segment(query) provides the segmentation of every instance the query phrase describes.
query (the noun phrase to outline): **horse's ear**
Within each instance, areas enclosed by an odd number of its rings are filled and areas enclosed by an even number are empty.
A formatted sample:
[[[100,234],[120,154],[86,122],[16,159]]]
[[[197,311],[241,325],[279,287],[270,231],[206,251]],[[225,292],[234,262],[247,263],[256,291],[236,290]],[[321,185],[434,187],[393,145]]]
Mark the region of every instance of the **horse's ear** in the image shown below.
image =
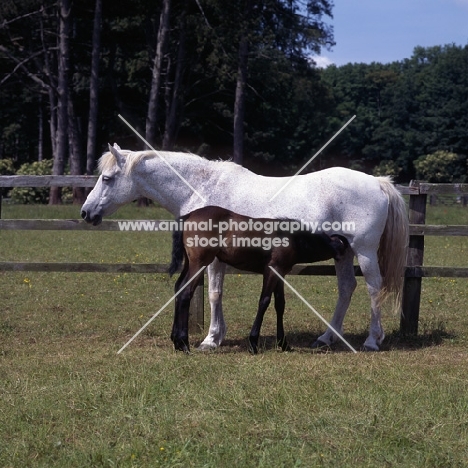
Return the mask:
[[[119,152],[120,148],[117,144],[114,144],[113,148],[109,143],[109,149],[112,155],[114,156],[119,167],[122,168],[125,163],[125,159],[123,155]]]

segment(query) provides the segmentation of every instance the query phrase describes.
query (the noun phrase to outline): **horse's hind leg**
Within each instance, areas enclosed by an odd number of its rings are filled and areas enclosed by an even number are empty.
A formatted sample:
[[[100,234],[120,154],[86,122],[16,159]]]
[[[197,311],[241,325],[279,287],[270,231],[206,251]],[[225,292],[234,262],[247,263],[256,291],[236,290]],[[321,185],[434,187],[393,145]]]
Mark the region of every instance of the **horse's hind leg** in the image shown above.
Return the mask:
[[[221,262],[216,257],[213,262],[207,267],[209,284],[208,291],[211,310],[211,316],[209,332],[199,347],[200,350],[208,350],[217,348],[222,342],[226,334],[226,326],[223,314],[222,305],[223,282],[226,268],[226,264]]]
[[[249,337],[249,351],[253,354],[258,354],[258,344],[261,326],[262,325],[265,312],[269,305],[271,300],[271,292],[270,295],[262,295],[260,299],[257,314],[254,321]]]
[[[357,284],[355,277],[353,264],[354,254],[351,248],[347,248],[343,257],[335,262],[336,273],[338,286],[338,298],[334,313],[330,325],[341,335],[343,335],[343,321],[351,301],[351,298]],[[318,338],[312,345],[312,349],[330,345],[340,339],[331,328],[328,328],[325,333]]]
[[[260,330],[263,322],[264,315],[271,301],[271,296],[277,285],[278,280],[272,271],[269,270],[265,272],[263,279],[263,284],[256,316],[249,337],[249,351],[253,354],[258,354],[258,343],[260,334]],[[284,310],[284,304],[283,306],[283,312]],[[283,334],[284,336],[284,329]]]
[[[368,291],[371,299],[371,318],[369,334],[363,346],[364,351],[378,351],[380,345],[383,341],[385,336],[381,322],[381,311],[378,299],[382,283],[382,279],[378,262],[377,252],[370,253],[366,252],[365,254],[358,254],[358,260],[364,277],[366,282]]]
[[[279,280],[276,286],[274,291],[275,307],[277,319],[277,346],[281,348],[283,352],[284,351],[292,351],[285,337],[283,318],[284,316],[285,304],[284,285],[283,281]]]

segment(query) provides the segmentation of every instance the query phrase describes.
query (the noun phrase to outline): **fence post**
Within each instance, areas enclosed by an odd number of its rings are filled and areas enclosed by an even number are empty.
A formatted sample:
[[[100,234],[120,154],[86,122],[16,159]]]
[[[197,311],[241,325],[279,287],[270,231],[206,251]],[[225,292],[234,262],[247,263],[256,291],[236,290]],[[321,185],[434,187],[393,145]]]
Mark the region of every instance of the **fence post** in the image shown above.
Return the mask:
[[[198,333],[204,329],[204,273],[202,273],[202,280],[195,290],[190,304],[189,315],[189,333]]]
[[[404,283],[402,305],[402,313],[400,323],[400,332],[407,334],[412,334],[416,335],[418,331],[418,327],[422,279],[421,277],[404,277]],[[409,206],[409,224],[425,224],[427,195],[422,194],[410,195]],[[407,262],[407,266],[422,266],[424,254],[424,236],[410,235]],[[421,181],[411,181],[409,187],[419,187]]]

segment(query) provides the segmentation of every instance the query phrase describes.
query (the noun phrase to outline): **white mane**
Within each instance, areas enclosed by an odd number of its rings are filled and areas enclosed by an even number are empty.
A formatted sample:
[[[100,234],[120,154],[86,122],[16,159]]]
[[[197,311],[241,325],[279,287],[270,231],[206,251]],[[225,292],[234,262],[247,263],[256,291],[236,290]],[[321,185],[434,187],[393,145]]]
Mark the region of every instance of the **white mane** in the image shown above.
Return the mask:
[[[142,151],[135,151],[119,149],[119,153],[126,158],[125,169],[125,174],[131,173],[135,166],[143,159],[161,157],[167,160],[179,157],[187,158],[188,157],[196,159],[201,163],[212,164],[222,163],[227,165],[231,165],[235,167],[242,167],[231,161],[221,160],[221,159],[213,161],[191,153],[157,151],[148,150]],[[103,173],[105,171],[112,171],[117,163],[115,156],[110,152],[105,152],[99,160],[98,163],[98,167],[99,173]]]

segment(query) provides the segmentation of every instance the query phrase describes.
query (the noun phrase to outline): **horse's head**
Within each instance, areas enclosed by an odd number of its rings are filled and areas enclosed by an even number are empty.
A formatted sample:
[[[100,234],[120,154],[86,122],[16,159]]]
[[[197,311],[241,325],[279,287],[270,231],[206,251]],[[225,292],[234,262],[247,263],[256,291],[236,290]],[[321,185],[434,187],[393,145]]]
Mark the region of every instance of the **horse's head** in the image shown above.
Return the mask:
[[[110,154],[104,155],[100,162],[101,174],[95,186],[88,196],[82,207],[81,214],[82,218],[87,222],[96,225],[100,224],[103,217],[114,213],[119,207],[136,199],[138,196],[134,182],[130,172],[125,170],[126,159],[124,155],[120,153],[118,145],[114,144],[114,148],[109,145]]]

